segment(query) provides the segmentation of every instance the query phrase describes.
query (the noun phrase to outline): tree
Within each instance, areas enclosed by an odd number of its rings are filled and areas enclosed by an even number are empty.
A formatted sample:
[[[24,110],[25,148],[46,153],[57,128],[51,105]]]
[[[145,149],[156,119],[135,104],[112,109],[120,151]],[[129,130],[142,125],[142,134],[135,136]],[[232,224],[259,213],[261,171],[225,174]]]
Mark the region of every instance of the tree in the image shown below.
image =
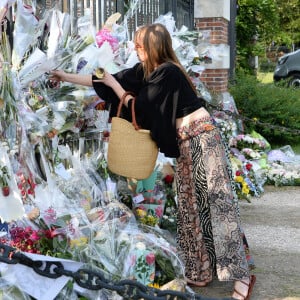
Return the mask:
[[[274,42],[278,45],[284,45],[293,50],[295,44],[299,45],[300,41],[300,30],[299,32],[300,24],[300,17],[299,19],[300,11],[300,0],[275,0],[278,10],[280,21],[280,30],[274,38]]]
[[[275,0],[237,0],[238,8],[236,22],[237,46],[237,68],[241,68],[250,71],[252,67],[248,64],[251,57],[264,55],[267,44],[268,45],[274,40],[274,36],[278,36],[280,20]]]

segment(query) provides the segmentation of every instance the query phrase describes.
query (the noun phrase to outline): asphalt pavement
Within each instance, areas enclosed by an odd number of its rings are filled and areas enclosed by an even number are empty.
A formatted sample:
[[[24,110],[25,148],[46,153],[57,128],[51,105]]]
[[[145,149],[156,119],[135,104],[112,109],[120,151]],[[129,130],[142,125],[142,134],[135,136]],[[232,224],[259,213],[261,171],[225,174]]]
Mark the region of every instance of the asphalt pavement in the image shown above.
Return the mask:
[[[256,274],[257,280],[252,295],[251,300],[300,300],[300,186],[296,187],[283,187],[265,186],[265,192],[258,198],[252,198],[251,203],[241,200],[240,207],[242,223],[256,267],[251,273]],[[230,297],[233,289],[233,282],[221,282],[214,280],[210,285],[204,288],[193,288],[194,291],[205,298],[220,299]]]

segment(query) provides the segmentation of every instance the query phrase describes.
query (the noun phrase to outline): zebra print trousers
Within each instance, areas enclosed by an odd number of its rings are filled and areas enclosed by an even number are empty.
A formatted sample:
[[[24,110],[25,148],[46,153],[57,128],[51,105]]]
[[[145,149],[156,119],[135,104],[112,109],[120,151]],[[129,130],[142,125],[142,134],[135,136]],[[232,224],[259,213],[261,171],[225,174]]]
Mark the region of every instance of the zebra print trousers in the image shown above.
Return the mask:
[[[176,175],[178,209],[177,220],[177,241],[180,255],[185,263],[185,276],[192,281],[201,281],[210,282],[215,274],[220,281],[231,280],[239,280],[249,277],[249,268],[246,257],[246,248],[245,239],[241,230],[237,199],[233,184],[229,160],[218,128],[214,126],[212,119],[207,118],[195,121],[177,130],[179,140],[180,156],[177,160]]]

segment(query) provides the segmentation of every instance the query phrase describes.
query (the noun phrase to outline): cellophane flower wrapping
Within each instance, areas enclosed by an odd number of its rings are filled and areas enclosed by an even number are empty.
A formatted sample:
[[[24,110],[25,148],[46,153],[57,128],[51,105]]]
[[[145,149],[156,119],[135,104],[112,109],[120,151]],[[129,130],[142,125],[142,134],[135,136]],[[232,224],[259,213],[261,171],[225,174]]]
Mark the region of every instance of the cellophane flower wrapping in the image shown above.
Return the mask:
[[[3,147],[3,143],[0,147],[0,177],[1,181],[0,202],[0,216],[1,222],[9,222],[13,220],[22,218],[25,214],[24,208],[18,188],[17,184],[16,179],[13,172],[13,166],[8,154],[8,147]],[[8,188],[8,193],[4,193],[4,188]]]
[[[164,211],[165,204],[166,200],[164,191],[160,181],[157,177],[157,169],[146,179],[137,181],[134,197],[133,195],[133,209],[137,218],[144,224],[152,226],[155,226],[160,224]]]
[[[157,283],[161,285],[176,278],[183,278],[183,267],[181,262],[177,255],[175,244],[173,239],[165,232],[152,228],[148,226],[142,227],[137,223],[131,210],[124,204],[117,202],[112,202],[102,208],[94,208],[88,215],[91,222],[94,233],[91,244],[80,254],[86,256],[93,261],[93,265],[95,265],[106,272],[108,277],[114,280],[129,279],[135,280],[146,285]]]
[[[278,186],[300,186],[300,156],[295,153],[290,145],[287,145],[280,148],[269,151],[267,156],[268,166],[265,170],[266,182],[273,185]]]
[[[134,235],[130,235],[133,239],[131,240],[129,253],[126,258],[124,271],[127,277],[134,279],[146,285],[156,285],[161,286],[175,279],[184,279],[184,268],[180,259],[178,256],[174,240],[171,235],[158,228],[141,224],[139,227],[141,231],[137,231]]]
[[[257,197],[261,195],[264,190],[263,186],[266,180],[264,174],[259,166],[253,162],[245,159],[242,161],[236,156],[231,156],[231,160],[233,171],[234,179],[237,195],[239,199],[245,199],[249,202],[251,202],[251,197]]]
[[[12,138],[11,133],[12,130],[17,128],[18,117],[17,114],[17,101],[16,99],[17,95],[16,90],[18,87],[17,83],[14,79],[14,77],[10,67],[11,61],[11,50],[8,38],[4,31],[1,38],[0,51],[3,61],[1,62],[1,69],[2,73],[0,79],[0,117],[1,119],[0,130],[2,138],[6,138],[7,139]],[[17,132],[13,132],[14,136]]]
[[[18,287],[18,283],[16,281],[14,285],[6,281],[2,280],[1,285],[0,283],[0,288],[2,295],[3,299],[12,300],[31,300],[32,298],[26,293],[22,291],[22,288]]]

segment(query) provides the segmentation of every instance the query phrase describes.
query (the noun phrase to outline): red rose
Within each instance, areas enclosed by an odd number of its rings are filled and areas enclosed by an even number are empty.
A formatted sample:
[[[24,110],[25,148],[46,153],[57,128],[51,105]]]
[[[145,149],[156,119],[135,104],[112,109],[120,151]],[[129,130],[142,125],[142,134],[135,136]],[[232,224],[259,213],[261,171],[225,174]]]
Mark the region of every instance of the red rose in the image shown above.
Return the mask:
[[[110,136],[110,132],[106,130],[104,131],[103,132],[103,136],[104,138],[108,138]]]
[[[247,163],[246,166],[246,168],[249,172],[251,170],[252,166],[252,164],[251,163]]]
[[[173,182],[174,178],[174,176],[172,175],[166,175],[164,179],[164,182],[167,184],[171,184]]]
[[[236,176],[241,176],[242,174],[242,172],[238,170],[237,172],[236,170]]]
[[[2,192],[3,196],[8,196],[10,193],[10,188],[7,186],[3,187],[2,188]]]

